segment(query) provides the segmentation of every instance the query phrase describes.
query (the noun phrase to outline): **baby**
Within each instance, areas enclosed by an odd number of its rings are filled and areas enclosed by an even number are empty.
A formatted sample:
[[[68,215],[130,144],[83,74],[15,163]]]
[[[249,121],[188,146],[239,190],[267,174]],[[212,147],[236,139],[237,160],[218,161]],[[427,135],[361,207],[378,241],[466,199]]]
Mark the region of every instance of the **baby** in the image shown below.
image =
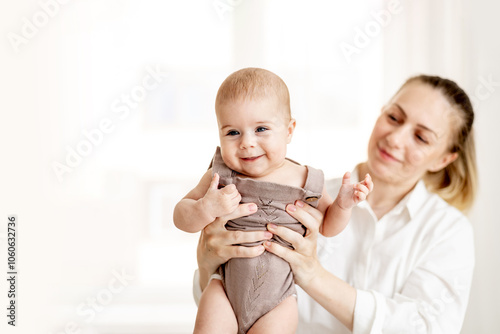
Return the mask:
[[[343,230],[350,219],[351,209],[366,197],[374,186],[368,174],[363,181],[354,185],[350,183],[350,173],[344,175],[341,188],[335,201],[325,192],[323,172],[308,166],[304,166],[286,158],[287,145],[291,140],[297,122],[291,116],[288,88],[280,77],[269,71],[257,68],[245,68],[230,75],[222,84],[217,94],[215,107],[219,131],[220,145],[217,149],[210,168],[204,175],[197,186],[186,195],[176,206],[174,212],[174,223],[179,229],[189,232],[198,232],[219,217],[232,213],[240,203],[255,203],[258,207],[257,213],[230,221],[226,225],[227,230],[266,230],[267,224],[284,225],[304,235],[305,227],[285,211],[286,204],[301,200],[316,207],[324,213],[324,221],[319,230],[324,236],[335,236]],[[298,318],[293,277],[289,263],[267,251],[255,258],[233,258],[220,267],[218,273],[213,275],[201,298],[194,333],[295,333]],[[275,236],[273,240],[292,249],[291,244]]]

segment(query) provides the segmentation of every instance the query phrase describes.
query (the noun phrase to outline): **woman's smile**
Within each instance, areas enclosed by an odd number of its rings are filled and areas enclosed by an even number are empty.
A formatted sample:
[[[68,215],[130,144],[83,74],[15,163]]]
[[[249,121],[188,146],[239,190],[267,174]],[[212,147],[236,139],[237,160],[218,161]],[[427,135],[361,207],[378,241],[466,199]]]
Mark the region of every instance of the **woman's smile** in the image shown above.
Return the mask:
[[[379,152],[382,159],[389,161],[397,162],[401,162],[402,161],[398,159],[391,154],[389,152],[384,149],[379,147]]]

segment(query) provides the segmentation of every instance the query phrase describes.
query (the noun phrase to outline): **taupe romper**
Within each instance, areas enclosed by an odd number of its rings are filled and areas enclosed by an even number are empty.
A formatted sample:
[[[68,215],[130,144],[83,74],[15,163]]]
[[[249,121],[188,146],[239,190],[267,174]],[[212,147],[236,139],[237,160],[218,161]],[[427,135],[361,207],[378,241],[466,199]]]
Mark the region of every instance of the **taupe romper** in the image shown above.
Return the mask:
[[[236,315],[238,323],[238,333],[246,333],[253,324],[262,316],[271,310],[288,297],[295,294],[295,286],[290,266],[287,262],[275,255],[266,251],[261,255],[255,258],[235,258],[222,265],[219,270],[226,293]],[[227,167],[222,159],[219,146],[212,161],[213,173],[217,172],[220,176],[220,186],[234,184],[242,197],[241,203],[254,203],[258,205],[258,211],[250,216],[239,218],[228,222],[226,226],[227,230],[242,230],[246,231],[267,230],[266,225],[270,223],[286,226],[304,236],[305,227],[285,211],[286,205],[301,200],[316,207],[324,186],[324,177],[322,171],[306,166],[308,171],[304,189],[291,186],[239,177],[237,173]],[[291,244],[276,236],[273,241],[292,249]],[[259,244],[244,244],[250,246]]]

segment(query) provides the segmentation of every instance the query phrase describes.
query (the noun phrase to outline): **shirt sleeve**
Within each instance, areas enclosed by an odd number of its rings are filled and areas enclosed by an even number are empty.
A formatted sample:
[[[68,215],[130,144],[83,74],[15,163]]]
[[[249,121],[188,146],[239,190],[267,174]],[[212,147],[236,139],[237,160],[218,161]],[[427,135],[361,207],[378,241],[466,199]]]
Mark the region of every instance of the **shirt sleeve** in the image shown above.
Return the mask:
[[[474,250],[472,229],[466,217],[454,223],[454,227],[441,235],[436,237],[436,241],[428,250],[408,277],[403,286],[391,299],[376,291],[358,289],[354,313],[353,334],[392,333],[459,333],[463,322],[468,301],[474,264]]]
[[[199,277],[199,271],[197,270],[195,270],[193,278],[193,295],[196,305],[199,306],[199,303],[202,295],[202,291],[200,286]]]

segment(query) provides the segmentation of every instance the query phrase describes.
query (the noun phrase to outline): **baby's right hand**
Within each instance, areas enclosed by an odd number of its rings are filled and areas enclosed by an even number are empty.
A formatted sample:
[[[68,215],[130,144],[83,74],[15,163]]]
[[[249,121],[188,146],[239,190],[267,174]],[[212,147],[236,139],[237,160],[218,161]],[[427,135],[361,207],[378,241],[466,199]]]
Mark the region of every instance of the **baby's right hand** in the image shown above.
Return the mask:
[[[209,215],[211,215],[214,219],[231,213],[237,208],[241,200],[241,196],[233,183],[224,187],[225,188],[218,189],[219,181],[219,175],[215,172],[212,180],[208,189],[205,195],[202,199],[205,209]]]

